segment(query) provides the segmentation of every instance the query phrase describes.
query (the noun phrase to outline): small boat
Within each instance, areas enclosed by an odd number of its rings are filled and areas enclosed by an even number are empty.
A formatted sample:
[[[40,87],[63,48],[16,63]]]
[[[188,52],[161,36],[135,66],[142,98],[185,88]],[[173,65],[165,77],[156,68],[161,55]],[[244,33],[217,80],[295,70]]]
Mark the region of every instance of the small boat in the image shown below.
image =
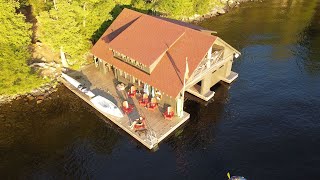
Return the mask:
[[[107,99],[103,97],[98,95],[90,100],[94,105],[97,108],[101,111],[105,113],[109,114],[116,117],[122,118],[123,116],[122,112],[121,111],[114,103]]]
[[[96,95],[89,90],[89,89],[84,86],[79,82],[66,74],[62,73],[62,77],[71,84],[85,94],[91,98],[95,96]]]
[[[241,176],[233,176],[228,180],[247,180],[247,179]]]
[[[230,177],[230,173],[228,172],[227,174],[228,180],[247,180],[247,179],[241,176],[234,176]]]

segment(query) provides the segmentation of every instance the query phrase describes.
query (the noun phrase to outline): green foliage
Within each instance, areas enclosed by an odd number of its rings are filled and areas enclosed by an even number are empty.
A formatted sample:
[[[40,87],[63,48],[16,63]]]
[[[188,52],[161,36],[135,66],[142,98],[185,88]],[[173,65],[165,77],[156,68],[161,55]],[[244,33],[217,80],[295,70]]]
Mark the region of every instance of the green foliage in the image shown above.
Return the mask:
[[[194,11],[198,14],[204,14],[209,12],[211,7],[210,6],[210,1],[212,0],[194,0]]]
[[[15,13],[19,7],[19,3],[15,1],[11,0],[0,0],[0,36],[1,34],[0,43],[0,95],[7,94],[7,95],[27,92],[43,83],[43,80],[37,78],[36,74],[32,74],[30,69],[27,65],[26,61],[30,58],[30,53],[28,47],[31,42],[31,32],[30,30],[31,24],[26,23],[24,15]]]
[[[106,3],[102,0],[78,1],[61,0],[56,3],[56,9],[53,5],[50,10],[41,12],[37,18],[38,24],[39,40],[48,45],[57,53],[58,53],[61,47],[67,55],[68,62],[75,68],[77,68],[86,63],[86,56],[91,46],[91,37],[96,38],[94,34],[104,22],[112,18],[112,17],[109,13],[115,5],[113,1]]]
[[[115,7],[115,3],[112,1],[108,2],[110,3],[105,3],[105,1],[99,1],[95,3],[89,4],[88,5],[87,11],[88,11],[87,15],[85,18],[86,23],[85,27],[82,27],[84,35],[85,35],[86,39],[90,39],[95,41],[99,39],[102,34],[98,34],[97,31],[101,25],[105,24],[107,21],[112,20],[112,15],[110,14],[111,10]],[[106,29],[105,27],[104,30]]]
[[[182,17],[192,16],[194,13],[193,6],[193,2],[190,0],[160,0],[157,6],[157,10],[159,10],[159,11],[169,15],[171,17],[177,18]]]
[[[23,1],[27,1],[32,5],[33,13],[33,14],[37,16],[40,12],[45,11],[46,11],[50,10],[53,6],[53,1],[45,0],[25,0]]]
[[[154,8],[155,7],[155,3],[153,2],[148,2],[145,0],[132,0],[132,2],[131,3],[134,8],[141,10],[150,10]]]
[[[84,63],[85,59],[85,54],[90,46],[89,42],[86,39],[81,30],[82,22],[86,15],[84,10],[81,8],[79,3],[75,1],[70,2],[64,1],[60,1],[57,4],[57,9],[53,8],[48,12],[47,11],[41,12],[37,18],[38,22],[38,27],[39,39],[44,43],[50,46],[54,51],[58,53],[61,47],[67,55],[70,64],[76,67],[78,67]]]

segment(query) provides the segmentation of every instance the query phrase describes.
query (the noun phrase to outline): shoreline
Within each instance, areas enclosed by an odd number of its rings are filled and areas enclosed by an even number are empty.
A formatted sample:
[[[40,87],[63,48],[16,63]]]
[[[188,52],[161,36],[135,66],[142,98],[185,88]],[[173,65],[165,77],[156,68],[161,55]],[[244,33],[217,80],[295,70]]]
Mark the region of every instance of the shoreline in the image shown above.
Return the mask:
[[[204,20],[223,15],[227,13],[232,10],[232,9],[237,8],[243,3],[248,2],[253,2],[258,0],[228,0],[232,3],[228,6],[229,5],[221,6],[217,6],[212,9],[212,10],[207,13],[202,15],[196,14],[190,17],[184,18],[183,18],[180,20],[186,22],[191,23],[198,23]],[[260,0],[261,3],[264,0]]]
[[[27,103],[34,101],[38,104],[42,103],[43,101],[50,98],[49,96],[53,93],[57,91],[58,91],[59,87],[61,84],[59,81],[55,80],[48,82],[39,87],[34,89],[30,92],[22,94],[8,95],[0,95],[0,105],[8,104],[13,102],[14,101],[19,100],[23,100]]]
[[[11,103],[12,101],[17,100],[25,99],[26,102],[36,100],[38,105],[41,102],[45,99],[52,93],[57,91],[60,83],[59,79],[62,69],[61,65],[54,62],[43,62],[39,63],[35,62],[29,65],[29,67],[34,71],[40,72],[39,73],[40,78],[50,78],[50,81],[47,82],[38,87],[35,88],[28,92],[24,93],[19,93],[11,95],[5,95],[7,94],[0,95],[0,105]]]
[[[62,84],[58,79],[58,78],[55,73],[55,78],[49,82],[42,85],[42,86],[38,87],[27,93],[22,94],[6,95],[0,95],[0,105],[11,103],[12,101],[24,99],[26,103],[32,101],[36,100],[37,104],[41,103],[41,102],[49,97],[49,95],[58,90],[58,86],[61,86]],[[186,22],[191,23],[195,23],[195,24],[206,19],[207,19],[225,14],[232,10],[234,8],[238,8],[240,4],[244,3],[245,2],[252,2],[256,0],[235,0],[237,1],[233,1],[233,3],[232,7],[226,5],[223,7],[216,6],[209,12],[205,14],[201,15],[196,14],[190,17],[186,18],[183,18],[180,20]]]

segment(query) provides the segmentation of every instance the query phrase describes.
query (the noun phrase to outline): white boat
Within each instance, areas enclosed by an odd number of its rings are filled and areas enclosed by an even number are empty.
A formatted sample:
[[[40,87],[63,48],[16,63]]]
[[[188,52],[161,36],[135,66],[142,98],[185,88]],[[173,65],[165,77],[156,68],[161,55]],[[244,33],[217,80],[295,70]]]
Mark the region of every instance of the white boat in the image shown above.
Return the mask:
[[[227,174],[228,180],[248,180],[242,176],[234,176],[230,177],[230,173],[228,172]]]
[[[231,176],[233,177],[229,178],[229,180],[245,180],[247,179],[241,176]]]
[[[71,84],[85,94],[91,98],[95,96],[95,94],[91,92],[88,88],[85,87],[79,82],[66,74],[62,73],[62,77]]]
[[[107,99],[103,97],[98,95],[90,100],[94,105],[97,108],[101,111],[105,113],[109,114],[116,117],[122,118],[123,116],[122,112],[121,111],[114,103]]]

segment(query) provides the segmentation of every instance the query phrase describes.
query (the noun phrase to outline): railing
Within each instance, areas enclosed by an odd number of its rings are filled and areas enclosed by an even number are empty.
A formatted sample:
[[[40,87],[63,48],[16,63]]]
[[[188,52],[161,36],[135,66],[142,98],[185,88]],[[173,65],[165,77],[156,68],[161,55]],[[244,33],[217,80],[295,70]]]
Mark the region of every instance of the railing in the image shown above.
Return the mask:
[[[213,52],[211,57],[210,59],[206,57],[197,68],[194,73],[193,79],[198,77],[202,72],[209,68],[213,65],[217,63],[223,59],[222,57],[223,51],[221,50],[219,51],[215,51]]]
[[[146,140],[151,146],[151,148],[153,148],[158,144],[158,140],[157,136],[155,132],[151,127],[151,125],[150,127],[148,121],[146,118],[146,122],[145,120],[147,128],[146,135]],[[146,117],[144,113],[143,112],[139,106],[138,110],[139,108],[139,112],[141,112],[143,117]]]
[[[212,65],[222,60],[223,58],[222,57],[223,51],[222,50],[220,51],[216,51],[212,53],[212,56],[210,60],[211,61],[211,65]]]
[[[147,140],[151,145],[152,148],[156,146],[155,145],[159,144],[158,143],[158,139],[157,139],[155,131],[154,131],[150,129],[147,130],[147,133],[146,137],[147,135]]]

